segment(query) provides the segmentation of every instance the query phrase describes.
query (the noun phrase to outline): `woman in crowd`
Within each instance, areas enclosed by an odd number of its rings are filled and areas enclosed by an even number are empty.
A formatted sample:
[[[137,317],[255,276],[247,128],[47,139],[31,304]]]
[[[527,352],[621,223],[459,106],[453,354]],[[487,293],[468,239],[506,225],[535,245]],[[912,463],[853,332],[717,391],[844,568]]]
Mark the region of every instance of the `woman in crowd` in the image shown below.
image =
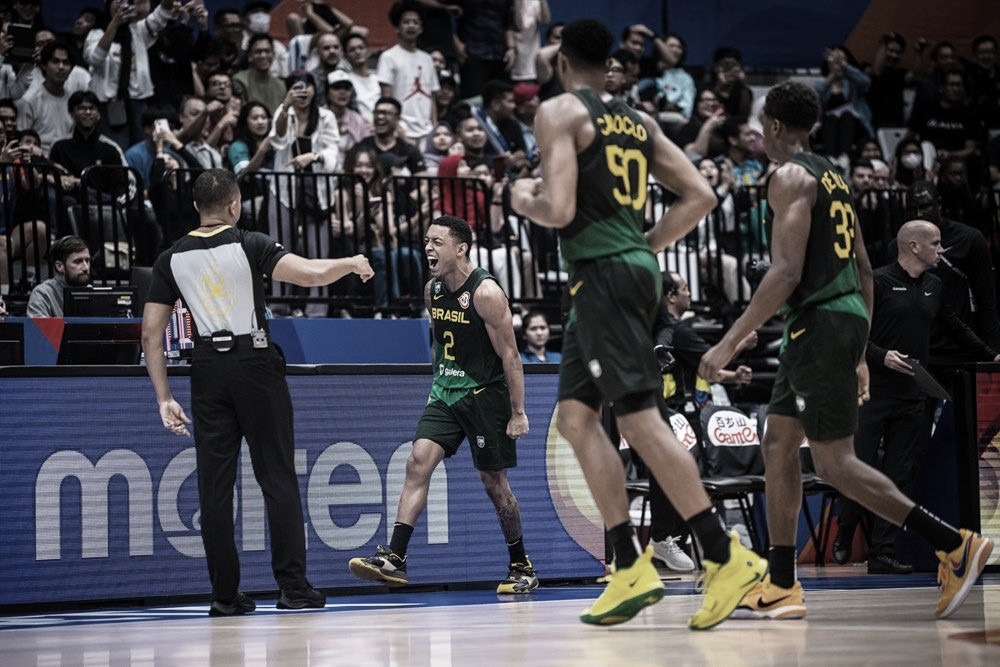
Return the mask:
[[[874,136],[870,110],[865,96],[871,85],[871,79],[857,67],[854,58],[846,48],[838,45],[827,49],[821,71],[825,78],[817,83],[815,87],[822,105],[822,119],[821,136],[824,154],[836,158],[838,164],[845,172],[849,166],[849,158],[856,143],[864,137]]]
[[[669,32],[664,39],[664,48],[659,50],[663,70],[657,78],[657,86],[663,97],[658,119],[665,127],[682,127],[691,119],[696,92],[694,80],[688,72],[682,68],[686,55],[686,44],[679,34]]]
[[[433,130],[423,153],[427,166],[429,176],[435,176],[442,160],[455,152],[452,147],[456,145],[454,131],[447,122],[440,121]]]
[[[234,173],[239,176],[245,172],[252,174],[262,170],[271,172],[274,168],[274,152],[269,139],[271,127],[271,116],[266,106],[262,103],[253,101],[243,106],[240,113],[235,131],[235,139],[228,149],[228,162]]]
[[[891,182],[897,183],[903,187],[907,187],[917,180],[928,180],[929,175],[924,166],[924,157],[920,142],[915,139],[903,139],[897,146],[890,166]]]
[[[727,160],[723,160],[721,165],[710,158],[702,158],[695,163],[699,171],[706,179],[716,194],[718,201],[718,205],[709,216],[700,222],[697,230],[699,261],[702,276],[706,283],[721,289],[726,301],[732,304],[737,303],[741,298],[748,299],[750,295],[750,287],[746,279],[739,275],[739,258],[725,252],[719,242],[718,237],[735,233],[737,229],[733,198],[731,192],[734,182],[732,170]]]
[[[671,137],[692,158],[708,157],[713,158],[723,154],[728,146],[722,132],[726,117],[725,112],[715,92],[708,87],[698,92],[690,121]]]
[[[359,144],[347,152],[343,171],[356,177],[341,192],[351,192],[350,201],[340,201],[332,214],[333,235],[340,254],[347,256],[362,251],[368,256],[375,274],[373,281],[376,317],[380,318],[389,304],[390,289],[393,300],[400,298],[400,270],[409,284],[419,284],[423,278],[418,254],[408,246],[398,244],[396,236],[396,223],[392,190],[385,187],[387,177],[382,162],[374,149]]]
[[[339,132],[334,114],[327,109],[320,107],[312,74],[303,70],[295,70],[286,79],[287,96],[275,111],[274,120],[268,139],[275,151],[274,162],[276,173],[272,181],[268,215],[271,236],[287,247],[306,257],[326,258],[330,256],[330,229],[328,224],[331,199],[332,174],[337,166]],[[304,314],[311,317],[324,317],[327,310],[326,303],[307,303]],[[310,297],[320,297],[322,288],[310,288]],[[275,304],[273,309],[276,314],[285,314],[283,304]]]
[[[530,266],[531,255],[520,248],[518,238],[507,221],[504,212],[502,199],[504,183],[495,183],[490,162],[478,161],[471,167],[463,155],[451,155],[442,160],[438,170],[438,177],[442,179],[438,202],[441,213],[457,216],[467,221],[473,231],[475,247],[470,250],[470,258],[473,263],[490,271],[509,296],[520,299],[522,292],[521,261]]]

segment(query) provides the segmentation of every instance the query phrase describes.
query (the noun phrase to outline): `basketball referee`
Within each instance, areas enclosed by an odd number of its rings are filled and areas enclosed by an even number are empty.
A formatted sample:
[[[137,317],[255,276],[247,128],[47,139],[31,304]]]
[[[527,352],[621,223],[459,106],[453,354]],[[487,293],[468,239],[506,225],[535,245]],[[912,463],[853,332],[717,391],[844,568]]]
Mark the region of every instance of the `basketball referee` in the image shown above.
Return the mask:
[[[279,609],[323,608],[326,596],[311,587],[306,578],[305,538],[299,488],[294,465],[293,414],[283,358],[270,340],[264,314],[264,276],[306,287],[327,285],[354,272],[365,282],[374,274],[364,255],[338,259],[306,259],[289,252],[265,234],[235,229],[243,202],[233,173],[213,168],[199,175],[192,188],[201,226],[180,239],[155,261],[149,296],[143,313],[142,342],[149,376],[153,382],[163,426],[177,435],[189,436],[190,420],[170,392],[163,352],[163,334],[174,304],[181,297],[193,316],[196,342],[192,358],[191,389],[202,535],[212,588],[211,616],[229,616],[253,612],[255,601],[238,591],[240,576],[238,556],[234,541],[233,492],[242,437],[247,439],[255,475],[264,495],[270,531],[273,573],[281,590],[277,605]]]

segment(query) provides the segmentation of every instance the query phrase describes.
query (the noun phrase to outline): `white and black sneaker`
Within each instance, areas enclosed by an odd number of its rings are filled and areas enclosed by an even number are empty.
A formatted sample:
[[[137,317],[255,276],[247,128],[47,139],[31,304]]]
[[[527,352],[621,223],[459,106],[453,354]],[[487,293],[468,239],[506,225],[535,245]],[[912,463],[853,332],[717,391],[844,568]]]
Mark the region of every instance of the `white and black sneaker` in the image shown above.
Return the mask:
[[[498,584],[497,594],[523,594],[528,593],[538,587],[539,583],[536,572],[532,566],[527,556],[524,563],[510,563],[507,578]]]
[[[406,567],[406,558],[398,556],[390,550],[378,545],[375,556],[364,558],[354,558],[349,561],[349,569],[355,575],[363,579],[382,582],[390,586],[405,586],[408,582]]]

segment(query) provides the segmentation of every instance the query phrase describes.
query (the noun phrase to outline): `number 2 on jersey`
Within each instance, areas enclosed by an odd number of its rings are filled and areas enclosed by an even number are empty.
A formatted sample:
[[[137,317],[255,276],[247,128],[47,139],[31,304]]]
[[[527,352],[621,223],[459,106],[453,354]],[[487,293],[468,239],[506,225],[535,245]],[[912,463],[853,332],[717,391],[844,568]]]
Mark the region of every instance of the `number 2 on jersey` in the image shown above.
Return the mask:
[[[455,344],[455,340],[453,332],[449,330],[447,330],[442,333],[442,337],[445,342],[443,349],[443,353],[445,360],[454,361],[455,357],[451,352],[451,351]]]
[[[836,225],[835,230],[839,237],[834,243],[834,251],[839,258],[846,260],[852,255],[855,233],[856,215],[851,204],[835,199],[830,206],[830,217],[835,220],[839,217],[840,222]]]
[[[641,210],[645,204],[647,196],[647,160],[641,151],[633,148],[627,149],[614,145],[608,145],[606,149],[606,158],[608,169],[618,180],[612,193],[616,201],[623,206],[630,206],[636,210]],[[636,167],[633,180],[633,163]]]

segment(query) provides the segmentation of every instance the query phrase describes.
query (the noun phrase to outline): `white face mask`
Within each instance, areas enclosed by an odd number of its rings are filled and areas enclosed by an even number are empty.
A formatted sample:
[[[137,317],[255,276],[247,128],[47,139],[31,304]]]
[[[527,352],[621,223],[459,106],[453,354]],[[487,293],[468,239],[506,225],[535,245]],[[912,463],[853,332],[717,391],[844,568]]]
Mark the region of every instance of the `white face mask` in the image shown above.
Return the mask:
[[[911,170],[916,168],[922,163],[922,156],[915,153],[910,153],[902,156],[901,161],[902,166]]]
[[[249,15],[247,18],[248,29],[253,33],[268,33],[270,25],[270,14],[263,12],[257,12]]]

